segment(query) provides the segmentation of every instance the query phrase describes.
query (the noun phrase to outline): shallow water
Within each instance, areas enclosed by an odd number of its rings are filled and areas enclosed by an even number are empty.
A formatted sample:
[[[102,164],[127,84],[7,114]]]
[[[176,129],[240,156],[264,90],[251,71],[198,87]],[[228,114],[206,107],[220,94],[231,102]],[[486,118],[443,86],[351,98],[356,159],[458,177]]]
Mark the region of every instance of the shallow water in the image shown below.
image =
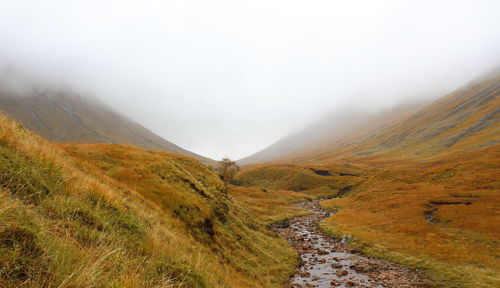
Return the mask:
[[[301,265],[287,287],[370,287],[374,288],[389,287],[419,287],[417,275],[408,269],[379,259],[375,259],[355,253],[349,245],[336,240],[321,233],[317,227],[317,222],[329,216],[329,213],[319,208],[319,200],[301,203],[300,206],[312,212],[312,215],[297,217],[272,228],[291,243],[298,251],[302,261]]]
[[[362,286],[373,287],[383,287],[372,283],[367,275],[360,274],[349,267],[357,263],[355,259],[360,256],[351,253],[334,251],[329,239],[325,238],[322,234],[315,231],[311,231],[310,227],[315,225],[313,221],[309,220],[297,222],[290,225],[294,232],[298,234],[310,248],[304,249],[300,256],[304,264],[299,271],[293,278],[291,284],[304,284],[309,283],[315,285],[314,287],[332,287],[332,281],[338,282],[338,287],[358,287]],[[341,271],[346,271],[347,275],[336,276]]]

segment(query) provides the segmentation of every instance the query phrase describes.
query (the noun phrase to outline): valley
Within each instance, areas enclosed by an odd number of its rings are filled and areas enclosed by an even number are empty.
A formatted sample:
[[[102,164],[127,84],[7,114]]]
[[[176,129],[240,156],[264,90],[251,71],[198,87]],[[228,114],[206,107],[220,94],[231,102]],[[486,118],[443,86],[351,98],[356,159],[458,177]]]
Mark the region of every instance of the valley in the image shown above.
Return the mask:
[[[324,1],[250,1],[208,0],[176,1],[0,0],[0,288],[500,288],[500,40],[500,0],[395,1],[391,0]]]
[[[295,153],[267,159],[261,154],[258,163],[251,163],[226,175],[214,161],[162,141],[166,146],[138,147],[140,143],[130,143],[137,135],[117,141],[87,139],[88,126],[72,122],[48,130],[72,132],[67,135],[81,140],[50,142],[37,134],[50,138],[28,113],[16,114],[19,123],[4,115],[0,116],[0,287],[33,287],[315,287],[496,287],[500,286],[499,224],[500,158],[498,114],[500,83],[496,78],[463,88],[409,115],[405,114],[392,122],[365,133],[302,150],[291,148]],[[43,96],[40,101],[24,98],[20,103],[3,102],[12,112],[27,106],[52,108],[43,118],[49,120],[53,112],[61,119],[76,118],[59,104],[70,100]],[[103,121],[106,135],[131,135],[126,132],[114,134],[117,121]],[[82,104],[73,99],[70,105],[83,116],[98,108],[89,106],[81,110],[77,106]],[[155,137],[144,129],[139,134]]]
[[[324,165],[316,170],[329,171],[330,176],[319,176],[307,166],[279,165],[261,166],[243,171],[236,177],[244,183],[265,189],[295,189],[297,194],[332,189],[337,197],[319,201],[319,205],[331,215],[317,222],[321,232],[338,241],[345,238],[354,251],[371,257],[380,258],[420,271],[421,276],[430,287],[494,287],[498,285],[498,224],[499,217],[497,205],[498,201],[498,149],[490,147],[485,150],[472,152],[468,157],[453,160],[430,162],[393,162],[371,159],[352,161],[347,164]],[[279,170],[279,178],[269,172]],[[317,177],[323,177],[318,181],[310,181]],[[388,285],[384,287],[399,287]]]

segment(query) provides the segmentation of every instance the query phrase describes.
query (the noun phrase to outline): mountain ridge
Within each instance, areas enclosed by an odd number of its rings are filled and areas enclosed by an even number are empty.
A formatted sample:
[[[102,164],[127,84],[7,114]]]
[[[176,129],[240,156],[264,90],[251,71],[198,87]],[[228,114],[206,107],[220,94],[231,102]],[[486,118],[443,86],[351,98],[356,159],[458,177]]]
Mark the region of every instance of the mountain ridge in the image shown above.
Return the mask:
[[[497,136],[499,132],[498,123],[499,108],[500,76],[496,75],[476,81],[458,89],[416,110],[397,111],[394,115],[385,121],[378,120],[378,124],[363,132],[356,126],[370,126],[370,121],[377,120],[377,115],[371,118],[363,115],[361,120],[353,120],[352,131],[341,126],[340,134],[318,144],[297,145],[292,149],[286,147],[286,141],[303,138],[308,134],[303,131],[298,133],[291,137],[285,138],[275,143],[269,147],[253,155],[240,160],[240,164],[285,163],[327,163],[338,159],[374,155],[386,153],[396,153],[400,156],[417,158],[431,156],[438,153],[445,152],[447,148],[454,150],[459,148],[470,149],[478,145],[494,144],[500,141]],[[483,133],[486,137],[472,139],[475,133]],[[467,147],[461,147],[468,142],[472,143]],[[359,135],[352,135],[353,130]]]
[[[68,89],[57,89],[51,88],[27,90],[20,93],[4,87],[0,87],[0,110],[22,124],[28,129],[51,141],[67,143],[93,144],[100,143],[132,144],[145,149],[163,151],[176,153],[192,157],[208,165],[215,166],[217,162],[209,158],[197,154],[182,148],[164,139],[140,124],[124,116],[98,100],[90,100]]]

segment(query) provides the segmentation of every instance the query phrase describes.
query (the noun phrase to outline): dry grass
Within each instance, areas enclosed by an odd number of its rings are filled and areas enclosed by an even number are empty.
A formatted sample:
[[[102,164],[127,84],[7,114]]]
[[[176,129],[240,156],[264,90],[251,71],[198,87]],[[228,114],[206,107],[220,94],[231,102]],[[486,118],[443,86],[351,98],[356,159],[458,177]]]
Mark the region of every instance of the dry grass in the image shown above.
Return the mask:
[[[259,188],[236,187],[232,189],[236,199],[251,205],[247,209],[264,221],[271,222],[294,213],[288,204],[301,199],[303,195],[314,197],[319,195],[314,193],[321,187],[333,194],[345,187],[351,187],[343,197],[322,201],[323,208],[339,212],[321,223],[321,228],[332,235],[341,236],[346,234],[355,235],[352,243],[361,251],[373,256],[387,258],[425,271],[438,287],[497,287],[500,283],[499,273],[500,269],[500,214],[498,209],[500,185],[500,145],[492,146],[456,153],[445,153],[423,160],[400,159],[378,156],[350,158],[347,165],[342,163],[321,166],[303,165],[264,165],[251,167],[240,172],[236,180]],[[331,176],[319,176],[310,169],[330,172]],[[300,192],[290,190],[295,187],[302,187]],[[425,218],[432,215],[430,224]],[[270,189],[290,189],[275,191]]]
[[[312,197],[328,197],[335,196],[339,193],[343,193],[347,190],[351,189],[360,183],[361,170],[346,164],[344,165],[315,166],[281,165],[261,165],[248,167],[236,175],[235,180],[238,184],[270,190],[285,190],[297,192],[308,195]],[[319,175],[323,172],[324,175]]]
[[[313,197],[304,193],[284,190],[273,190],[271,191],[261,188],[237,186],[231,185],[229,192],[230,194],[240,206],[242,211],[245,211],[259,222],[269,225],[282,221],[286,219],[307,214],[307,211],[298,207],[293,205],[294,203],[311,200]]]
[[[66,152],[25,130],[15,122],[0,116],[0,287],[280,287],[296,265],[296,254],[285,242],[266,231],[264,227],[238,208],[226,191],[226,187],[213,171],[193,159],[172,154],[147,151],[129,146],[112,145],[80,146],[65,146]]]
[[[428,269],[435,281],[449,287],[494,287],[500,284],[498,273],[500,269],[499,251],[500,243],[500,214],[498,209],[500,185],[499,178],[500,151],[498,147],[489,147],[460,154],[461,157],[441,156],[431,161],[422,162],[416,161],[371,160],[371,165],[385,168],[371,174],[367,180],[347,197],[322,202],[324,207],[340,211],[322,224],[323,228],[333,234],[353,234],[357,239],[354,243],[363,251],[372,255],[386,257],[421,268]]]

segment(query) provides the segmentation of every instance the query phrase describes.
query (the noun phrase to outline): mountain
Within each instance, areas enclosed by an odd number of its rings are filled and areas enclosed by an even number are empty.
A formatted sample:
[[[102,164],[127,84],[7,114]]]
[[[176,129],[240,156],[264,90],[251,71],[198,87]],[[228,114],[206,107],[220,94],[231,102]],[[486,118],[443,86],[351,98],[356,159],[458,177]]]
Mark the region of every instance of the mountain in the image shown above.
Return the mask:
[[[424,105],[422,104],[405,104],[386,110],[371,113],[353,109],[344,109],[338,110],[322,118],[309,126],[282,139],[262,150],[245,158],[238,160],[238,164],[243,165],[248,165],[281,159],[286,159],[319,146],[327,145],[335,141],[350,139],[357,136],[362,135],[386,126],[390,124],[404,116],[416,111]]]
[[[416,106],[404,108],[389,114],[383,113],[369,116],[363,115],[345,116],[341,114],[335,121],[328,121],[322,123],[323,127],[330,127],[330,132],[324,133],[325,129],[316,126],[279,141],[268,148],[247,158],[240,160],[240,164],[247,164],[269,162],[304,163],[327,163],[348,157],[388,154],[399,157],[419,158],[430,157],[437,154],[478,148],[500,143],[499,131],[500,96],[500,77],[496,76],[489,79],[468,85],[416,111]],[[316,134],[323,135],[323,138],[309,137]]]
[[[384,156],[410,158],[425,158],[447,153],[460,153],[466,151],[494,145],[500,143],[500,127],[499,123],[500,107],[500,75],[486,80],[468,85],[432,103],[413,115],[401,119],[392,125],[376,130],[369,134],[350,140],[338,141],[312,149],[302,154],[291,157],[290,161],[303,163],[320,161],[325,162],[348,157],[361,156]]]
[[[89,100],[68,89],[39,88],[16,90],[3,85],[0,89],[0,110],[21,123],[25,127],[51,141],[71,143],[110,143],[131,144],[145,149],[171,152],[192,157],[206,164],[214,166],[217,162],[184,149],[166,140],[139,124],[116,112],[97,100]]]

